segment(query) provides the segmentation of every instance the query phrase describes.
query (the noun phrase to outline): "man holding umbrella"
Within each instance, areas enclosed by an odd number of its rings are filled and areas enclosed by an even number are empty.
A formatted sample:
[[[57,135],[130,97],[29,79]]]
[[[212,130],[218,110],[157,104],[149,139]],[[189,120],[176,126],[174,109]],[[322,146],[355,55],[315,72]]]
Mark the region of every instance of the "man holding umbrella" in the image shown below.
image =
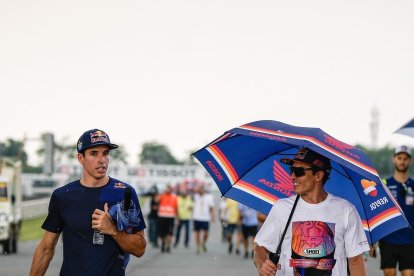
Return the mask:
[[[329,159],[307,148],[301,148],[293,159],[282,159],[281,162],[289,165],[295,193],[299,195],[296,209],[289,223],[288,218],[294,207],[295,196],[277,201],[272,208],[266,220],[255,238],[256,245],[254,261],[260,276],[269,275],[285,275],[334,275],[341,276],[347,274],[347,258],[351,275],[366,275],[364,261],[362,253],[369,250],[368,244],[359,215],[354,206],[347,201],[326,192],[324,186],[329,176],[331,169],[331,163]],[[286,224],[287,230],[281,244],[280,262],[276,265],[268,257],[270,252],[275,252],[281,237]]]

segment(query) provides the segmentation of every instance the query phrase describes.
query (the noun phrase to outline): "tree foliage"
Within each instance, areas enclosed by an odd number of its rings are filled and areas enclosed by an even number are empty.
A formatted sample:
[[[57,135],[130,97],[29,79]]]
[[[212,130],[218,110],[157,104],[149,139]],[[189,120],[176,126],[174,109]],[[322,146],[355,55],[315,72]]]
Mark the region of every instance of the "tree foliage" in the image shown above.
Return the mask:
[[[197,160],[192,154],[196,152],[197,150],[198,149],[193,149],[195,150],[188,151],[186,156],[187,156],[183,161],[184,164],[192,165],[196,165],[200,163]]]
[[[358,144],[357,147],[365,152],[368,156],[374,165],[374,168],[376,168],[381,178],[386,178],[392,176],[394,172],[393,158],[394,154],[395,147],[391,147],[388,145],[382,148],[374,149],[367,148]],[[410,171],[411,176],[414,171],[414,165],[411,164]]]
[[[23,141],[19,141],[12,139],[8,138],[5,142],[0,142],[0,158],[3,157],[9,158],[16,161],[19,160],[22,162],[22,171],[25,173],[40,173],[41,171],[41,167],[33,166],[31,166],[27,164],[28,158],[28,156],[24,149],[24,143]]]
[[[141,164],[180,164],[180,163],[171,153],[168,147],[165,145],[155,142],[151,141],[153,142],[147,142],[143,144],[141,153],[139,155],[139,159]]]
[[[121,145],[119,145],[119,147],[117,149],[113,150],[110,151],[110,155],[112,160],[122,162],[120,163],[126,164],[128,163],[126,157],[127,159],[128,154],[126,153],[125,148]]]
[[[27,154],[24,150],[23,146],[24,146],[22,141],[18,141],[10,138],[5,141],[7,142],[0,142],[0,157],[7,157],[16,160],[21,160],[24,165],[27,163],[28,158]]]

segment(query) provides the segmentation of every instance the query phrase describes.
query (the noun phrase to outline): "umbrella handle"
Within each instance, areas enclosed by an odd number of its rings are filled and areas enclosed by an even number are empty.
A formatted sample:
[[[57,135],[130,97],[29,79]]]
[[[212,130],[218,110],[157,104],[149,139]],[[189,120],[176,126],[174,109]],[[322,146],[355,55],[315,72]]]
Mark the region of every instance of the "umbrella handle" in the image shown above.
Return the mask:
[[[124,197],[124,210],[127,211],[129,209],[131,200],[132,191],[131,187],[127,187],[125,188]]]
[[[276,265],[278,264],[280,257],[280,252],[276,253],[275,253],[270,252],[269,255],[269,259]]]
[[[295,201],[293,206],[286,224],[285,228],[278,245],[275,253],[270,252],[269,254],[269,258],[276,266],[278,263],[280,258],[281,250],[282,243],[288,228],[292,217],[297,204],[300,197],[299,193],[296,197]]]

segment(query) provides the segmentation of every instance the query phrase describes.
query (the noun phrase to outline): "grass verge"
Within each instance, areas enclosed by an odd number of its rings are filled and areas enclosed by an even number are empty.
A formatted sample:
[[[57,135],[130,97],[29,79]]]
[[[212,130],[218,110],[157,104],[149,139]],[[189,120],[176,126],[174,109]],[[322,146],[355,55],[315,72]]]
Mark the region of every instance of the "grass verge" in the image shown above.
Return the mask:
[[[39,240],[43,235],[44,231],[41,227],[41,226],[44,221],[46,217],[47,216],[41,216],[43,217],[33,218],[35,219],[24,220],[22,223],[20,235],[20,241],[24,241]]]

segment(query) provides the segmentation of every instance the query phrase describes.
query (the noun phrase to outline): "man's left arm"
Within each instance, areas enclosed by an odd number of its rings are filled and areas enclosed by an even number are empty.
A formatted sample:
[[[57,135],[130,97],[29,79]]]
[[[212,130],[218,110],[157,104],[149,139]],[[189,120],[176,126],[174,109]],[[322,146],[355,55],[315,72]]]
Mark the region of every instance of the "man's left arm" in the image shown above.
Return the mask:
[[[361,220],[355,207],[353,205],[347,216],[348,221],[347,224],[347,229],[345,233],[344,239],[345,243],[345,251],[347,256],[353,256],[348,258],[348,263],[350,272],[352,276],[366,275],[365,262],[363,255],[363,253],[369,251],[368,242],[363,228]]]
[[[365,261],[362,254],[359,254],[359,255],[352,257],[348,258],[348,262],[350,274],[352,276],[366,276],[367,274],[366,275]]]
[[[127,233],[123,231],[119,231],[114,223],[113,223],[109,213],[108,212],[108,205],[106,202],[104,206],[104,211],[97,209],[94,212],[92,216],[92,229],[98,230],[104,234],[110,235],[116,242],[123,251],[131,254],[137,257],[140,257],[144,255],[146,246],[146,242],[143,230],[137,232],[132,234]]]
[[[123,231],[119,231],[115,228],[111,235],[112,237],[117,243],[123,251],[131,254],[137,257],[139,257],[143,256],[145,252],[146,242],[144,235],[144,231],[142,230],[137,232],[133,234],[129,234]]]

